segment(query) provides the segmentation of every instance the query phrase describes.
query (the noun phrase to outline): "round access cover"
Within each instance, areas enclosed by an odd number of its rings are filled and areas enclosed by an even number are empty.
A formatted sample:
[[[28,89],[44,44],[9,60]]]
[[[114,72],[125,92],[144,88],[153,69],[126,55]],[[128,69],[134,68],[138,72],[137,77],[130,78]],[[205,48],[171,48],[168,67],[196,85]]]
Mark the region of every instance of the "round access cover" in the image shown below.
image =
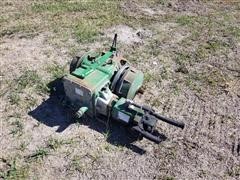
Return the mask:
[[[143,83],[143,73],[140,71],[133,68],[127,68],[129,69],[125,69],[124,73],[120,78],[116,84],[116,86],[114,90],[114,92],[118,95],[122,97],[124,97],[128,99],[133,99],[135,96],[138,90],[139,90]]]

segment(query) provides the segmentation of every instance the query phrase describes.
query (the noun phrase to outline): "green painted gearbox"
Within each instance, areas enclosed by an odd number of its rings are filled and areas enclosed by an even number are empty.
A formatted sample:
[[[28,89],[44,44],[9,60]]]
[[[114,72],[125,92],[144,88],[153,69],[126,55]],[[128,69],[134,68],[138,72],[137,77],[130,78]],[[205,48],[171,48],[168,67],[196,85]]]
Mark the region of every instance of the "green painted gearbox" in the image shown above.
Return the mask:
[[[143,73],[129,66],[127,61],[121,57],[116,55],[116,50],[111,48],[109,51],[105,52],[98,53],[93,51],[87,53],[78,59],[78,65],[71,73],[71,75],[75,76],[85,81],[86,84],[92,87],[96,86],[100,87],[107,82],[110,84],[111,89],[116,95],[130,99],[133,99],[143,83]]]
[[[157,114],[150,108],[145,106],[141,106],[133,102],[132,100],[140,89],[143,83],[143,73],[130,66],[130,64],[123,57],[118,55],[116,48],[116,41],[117,35],[115,35],[112,46],[108,51],[99,53],[94,51],[88,52],[82,56],[76,56],[72,61],[70,65],[70,73],[63,77],[64,95],[64,104],[68,105],[71,109],[75,111],[75,117],[80,118],[85,114],[93,118],[101,121],[105,119],[108,123],[109,117],[130,126],[132,130],[153,141],[158,143],[161,141],[160,137],[156,136],[155,130],[155,126],[158,118],[159,119],[183,129],[184,125],[175,121],[161,116]]]
[[[113,52],[111,51],[109,51],[105,53],[98,53],[91,51],[87,53],[80,59],[81,63],[80,66],[75,69],[72,73],[72,75],[74,75],[80,78],[85,78],[95,71],[100,71],[107,75],[108,75],[109,80],[111,78],[116,70],[115,63],[109,63],[111,57],[113,57]],[[94,77],[93,77],[92,81],[95,81],[96,76]],[[91,82],[91,79],[90,80]]]
[[[108,106],[113,102],[117,101],[117,99],[122,97],[129,99],[133,99],[138,91],[141,87],[143,82],[143,73],[131,67],[129,63],[123,57],[118,55],[116,49],[113,44],[109,51],[101,52],[90,51],[81,56],[76,56],[72,61],[70,65],[70,74],[64,77],[64,87],[66,96],[66,100],[70,104],[77,109],[84,107],[88,107],[86,113],[94,118],[99,112],[106,116]],[[79,111],[81,115],[82,111]]]

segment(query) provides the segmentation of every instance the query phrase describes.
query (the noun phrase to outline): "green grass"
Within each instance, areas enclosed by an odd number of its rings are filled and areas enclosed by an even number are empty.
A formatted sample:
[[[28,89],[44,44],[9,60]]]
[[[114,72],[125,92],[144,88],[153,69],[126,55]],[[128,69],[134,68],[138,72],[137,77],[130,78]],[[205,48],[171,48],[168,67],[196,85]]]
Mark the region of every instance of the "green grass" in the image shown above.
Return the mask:
[[[175,60],[178,65],[185,65],[185,64],[190,62],[191,60],[192,62],[192,58],[190,53],[188,52],[178,52],[177,51]]]
[[[9,93],[8,98],[11,105],[16,105],[14,104],[19,105],[21,99],[19,93],[15,91],[13,91]]]
[[[163,177],[162,180],[174,180],[176,179],[172,176],[167,176],[167,175]]]
[[[158,98],[153,98],[150,103],[150,105],[156,108],[160,106],[162,103],[160,99]]]
[[[190,26],[194,24],[195,18],[195,17],[184,15],[176,18],[176,23],[177,23],[183,26]]]
[[[113,150],[113,148],[111,144],[107,143],[106,142],[103,146],[103,149],[108,152],[114,151]]]
[[[33,97],[30,95],[28,95],[24,100],[24,104],[26,105],[26,109],[30,109],[36,106],[37,104],[37,99]]]
[[[105,139],[107,140],[111,135],[111,132],[108,130],[106,130],[103,134]]]
[[[70,166],[69,164],[70,168],[70,171],[78,171],[82,173],[86,171],[87,169],[86,165],[82,162],[81,161],[81,157],[79,156],[74,156],[72,160],[71,161]]]
[[[174,95],[178,96],[179,95],[181,90],[179,86],[177,81],[175,81],[171,84],[171,88],[173,91]]]
[[[49,147],[51,149],[55,150],[59,148],[59,146],[60,148],[62,144],[63,146],[63,141],[57,139],[51,138],[50,138],[47,143],[47,147]]]
[[[47,72],[51,74],[51,77],[53,80],[59,78],[63,77],[65,74],[66,73],[65,70],[66,64],[65,66],[59,65],[59,64],[55,62],[54,64],[49,65],[46,69]]]
[[[157,55],[161,54],[161,50],[158,48],[162,42],[157,38],[154,39],[146,46],[147,47],[143,49],[147,49],[146,55],[147,54],[149,54],[153,56],[159,56]]]
[[[183,39],[178,45],[181,46],[181,50],[173,51],[175,53],[169,53],[173,58],[178,66],[177,72],[182,72],[185,74],[189,73],[186,67],[192,67],[201,63],[207,63],[210,59],[218,57],[222,58],[231,52],[237,45],[233,45],[238,42],[240,33],[239,29],[236,25],[236,23],[230,14],[223,11],[224,12],[216,12],[199,16],[194,16],[184,15],[177,17],[172,17],[171,21],[178,22],[179,26],[176,30],[176,32],[179,28],[189,32],[190,36]],[[202,74],[198,76],[205,80],[205,83],[201,82],[201,84],[208,85],[212,87],[217,87],[220,83],[217,81],[223,82],[221,79],[221,75],[218,75],[217,78],[213,78],[212,76],[208,78]],[[187,84],[197,91],[201,88],[198,88],[199,80],[196,80],[194,76],[193,80],[191,76],[187,80]]]
[[[222,74],[220,70],[214,70],[210,72],[204,76],[206,80],[206,81],[209,85],[214,87],[219,86],[223,86],[226,82],[228,78],[228,76],[223,74]]]
[[[229,167],[227,170],[227,174],[231,177],[236,177],[236,178],[240,176],[240,165],[235,165],[237,166]]]
[[[14,136],[16,135],[21,136],[23,134],[23,130],[24,128],[23,123],[19,120],[17,120],[13,122],[12,121],[11,126],[13,126],[13,128],[11,130],[10,134]]]
[[[89,41],[87,42],[93,41],[96,36],[97,36],[99,32],[98,28],[89,21],[90,22],[86,22],[85,21],[78,23],[75,27],[74,29],[75,33],[75,34],[79,42],[84,42]]]
[[[211,52],[209,53],[214,52],[215,52],[220,49],[223,49],[225,47],[229,47],[229,44],[226,43],[220,40],[216,39],[211,39],[209,40],[208,40],[204,46],[204,48],[209,50]]]
[[[44,13],[49,12],[53,13],[72,12],[80,12],[85,10],[89,7],[86,6],[86,3],[72,2],[62,1],[58,1],[56,2],[38,3],[34,3],[31,8],[32,8],[33,11],[37,13]]]
[[[49,155],[49,150],[46,148],[40,148],[38,149],[32,154],[28,156],[27,155],[27,160],[32,161],[37,161],[35,160],[39,161],[37,160],[43,160],[44,158],[45,157]]]
[[[200,84],[190,76],[186,79],[186,86],[188,87],[193,91],[200,93],[202,91],[202,87],[201,84]]]
[[[34,3],[31,8],[32,8],[33,11],[39,13],[46,12],[57,13],[62,12],[60,13],[67,12],[87,12],[96,13],[97,10],[101,11],[108,11],[115,7],[116,3],[116,1],[110,0],[96,1],[98,0],[80,1],[73,1],[61,0],[59,1],[43,3]]]
[[[189,73],[186,79],[186,86],[187,86],[194,91],[198,92],[202,92],[202,90],[206,90],[210,89],[215,90],[219,89],[219,87],[223,87],[225,85],[229,78],[228,75],[222,73],[221,70],[216,70],[205,70],[205,72],[193,72]]]
[[[6,22],[8,18],[5,16],[1,16],[0,19],[0,23],[2,23]]]
[[[155,71],[155,73],[152,71],[150,71],[144,72],[144,83],[143,83],[145,86],[150,83],[152,82],[156,82],[160,83],[164,80],[165,80],[169,79],[169,75],[168,68],[164,66],[156,73]]]
[[[3,160],[2,158],[2,161],[7,165],[7,169],[5,171],[1,172],[0,173],[0,178],[8,180],[18,180],[27,179],[29,174],[29,167],[27,166],[23,166],[17,163],[17,159],[14,159],[9,162],[7,160]]]
[[[69,165],[69,170],[72,171],[77,171],[81,173],[85,173],[91,169],[94,163],[95,163],[99,160],[100,156],[99,157],[99,152],[93,153],[89,153],[89,152],[83,155],[77,155],[73,156]]]
[[[28,34],[28,37],[32,37],[34,36],[30,34],[34,34],[38,28],[38,26],[34,24],[32,24],[25,22],[16,22],[15,24],[10,26],[4,27],[0,30],[0,38],[5,36],[9,36],[20,33]]]
[[[37,13],[46,14],[51,17],[49,19],[56,17],[60,17],[55,22],[55,24],[51,24],[50,29],[54,29],[55,33],[62,33],[67,29],[73,32],[76,39],[80,42],[88,42],[93,41],[96,37],[100,33],[102,29],[121,22],[124,18],[123,14],[120,9],[118,1],[113,1],[109,0],[99,1],[95,0],[87,1],[70,1],[62,0],[56,2],[36,3],[32,5],[31,9],[33,14],[39,14]],[[78,13],[78,15],[71,18],[74,13]],[[57,26],[63,28],[53,28]],[[71,16],[67,16],[68,13]]]
[[[194,16],[184,15],[177,17],[172,17],[172,21],[174,21],[187,30],[192,34],[183,40],[179,45],[180,45],[186,49],[191,49],[188,47],[193,47],[198,46],[194,53],[189,55],[193,56],[190,58],[198,62],[204,60],[214,55],[228,53],[229,48],[234,48],[233,43],[235,41],[240,41],[240,30],[235,21],[232,14],[227,13],[223,11],[224,12],[217,12],[209,14],[198,16]]]
[[[16,79],[17,87],[20,91],[28,86],[32,86],[36,84],[40,81],[40,77],[38,75],[36,71],[28,70],[26,70],[20,77]]]
[[[73,139],[63,140],[56,139],[54,138],[50,138],[50,140],[49,138],[47,142],[46,145],[47,143],[47,148],[54,150],[56,150],[63,146],[63,145],[72,144],[74,142]]]
[[[26,150],[28,145],[29,145],[29,143],[23,142],[22,142],[19,147],[18,150],[22,151],[22,152]]]
[[[227,28],[225,32],[227,34],[228,33],[232,35],[238,39],[239,41],[240,39],[240,28],[235,26],[231,26]]]
[[[206,42],[200,43],[197,48],[193,53],[196,59],[196,62],[200,61],[205,60],[209,57],[220,54],[224,53],[228,53],[227,52],[231,46],[227,43],[220,40],[215,39],[211,39]]]
[[[25,8],[17,8],[17,13],[9,19],[4,16],[0,19],[3,23],[3,27],[0,31],[0,37],[16,34],[22,33],[27,34],[31,34],[43,31],[49,31],[54,33],[56,39],[62,38],[61,40],[65,41],[65,40],[73,37],[81,43],[90,42],[97,39],[101,36],[105,29],[118,24],[125,24],[134,27],[144,24],[150,24],[152,20],[157,20],[153,17],[140,15],[136,16],[129,15],[130,12],[125,11],[122,7],[123,1],[106,0],[100,1],[97,0],[81,1],[74,0],[72,1],[65,0],[53,1],[48,0],[43,2],[40,1],[36,2],[36,1],[29,6],[25,6]],[[149,3],[155,3],[154,1]]]
[[[148,83],[152,81],[153,77],[152,73],[148,72],[145,72],[144,75],[144,84]]]
[[[47,87],[47,83],[38,75],[36,71],[30,70],[26,70],[26,71],[21,74],[23,75],[21,75],[10,83],[9,87],[10,91],[8,91],[8,96],[9,102],[13,105],[20,105],[23,99],[22,100],[21,95],[26,88],[34,89],[37,93],[43,94],[47,94],[49,92],[49,88]],[[30,95],[23,101],[27,102],[27,108],[33,107],[36,103],[36,99]]]
[[[48,83],[43,80],[39,81],[41,82],[38,82],[35,88],[36,92],[39,94],[48,94],[50,91],[49,87],[47,85]]]

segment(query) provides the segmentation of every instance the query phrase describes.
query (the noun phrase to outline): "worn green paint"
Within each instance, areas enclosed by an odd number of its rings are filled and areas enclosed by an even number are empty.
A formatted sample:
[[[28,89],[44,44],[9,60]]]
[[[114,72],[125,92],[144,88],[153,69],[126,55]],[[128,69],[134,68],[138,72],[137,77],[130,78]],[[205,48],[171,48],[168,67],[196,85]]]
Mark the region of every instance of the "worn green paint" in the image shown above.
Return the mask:
[[[103,86],[104,85],[109,82],[114,74],[117,70],[117,67],[116,62],[111,60],[114,54],[114,50],[111,49],[111,50],[104,53],[97,53],[93,51],[91,51],[85,54],[82,58],[82,62],[79,68],[72,72],[72,75],[83,80],[83,81],[88,87],[92,89],[94,94],[97,94]],[[88,56],[92,57],[92,60],[88,58],[90,57]]]
[[[128,116],[130,120],[134,120],[133,119],[133,118],[137,118],[139,115],[140,117],[144,114],[143,110],[134,106],[128,107],[130,106],[126,103],[126,99],[122,97],[123,98],[121,98],[116,102],[115,103],[113,106],[112,111],[112,117],[117,120],[118,120],[119,114],[119,112],[124,114]],[[131,121],[133,122],[135,121]]]
[[[136,73],[134,77],[136,78],[132,81],[131,86],[129,89],[127,96],[128,99],[133,99],[135,96],[137,92],[142,85],[143,83],[143,73],[139,71],[140,72]]]
[[[96,101],[102,88],[108,84],[110,86],[112,80],[114,76],[117,72],[119,68],[118,61],[115,61],[113,58],[115,55],[116,48],[112,47],[109,51],[102,53],[98,53],[91,51],[85,54],[82,59],[80,66],[76,69],[70,74],[69,74],[67,79],[69,79],[77,83],[81,83],[81,87],[76,87],[80,89],[84,92],[84,96],[80,98],[85,102],[79,103],[80,108],[84,106],[88,107],[87,114],[94,116],[96,113],[95,104],[96,106]],[[137,90],[142,86],[143,78],[143,73],[140,71],[134,71],[134,74],[129,68],[127,75],[126,83],[123,83],[119,96],[124,98],[117,99],[116,98],[115,104],[113,108],[113,117],[117,118],[118,112],[122,112],[124,114],[128,115],[130,118],[135,117],[136,114],[142,114],[142,111],[139,109],[131,109],[127,108],[125,102],[127,100],[125,98],[128,98],[132,99],[135,95]],[[84,87],[86,87],[86,92]],[[74,94],[74,92],[71,93]]]
[[[135,96],[140,87],[142,86],[143,82],[143,73],[140,71],[134,71],[136,72],[132,73],[131,72],[127,74],[127,80],[130,82],[124,83],[123,84],[121,90],[121,94],[122,96],[127,98],[129,99],[133,99]]]
[[[98,87],[102,87],[103,84],[106,84],[107,81],[110,81],[116,72],[118,68],[116,62],[111,58],[115,55],[116,49],[115,47],[111,47],[109,51],[102,53],[97,53],[93,51],[88,52],[82,57],[82,61],[80,66],[76,70],[72,72],[72,75],[77,77],[85,81],[89,86],[95,88],[93,89],[99,90],[101,90],[96,88]],[[143,82],[143,73],[140,71],[136,71],[133,73],[129,68],[127,75],[127,81],[124,81],[118,95],[131,99],[133,99],[138,89],[142,86]]]
[[[113,54],[113,51],[108,51],[103,55],[99,55],[92,53],[87,53],[83,58],[83,60],[81,66],[71,73],[74,75],[81,78],[85,78],[86,77],[90,74],[96,70],[99,70],[107,74],[112,75],[113,65],[108,65],[107,63]],[[94,58],[93,60],[89,60],[89,56],[95,57]]]

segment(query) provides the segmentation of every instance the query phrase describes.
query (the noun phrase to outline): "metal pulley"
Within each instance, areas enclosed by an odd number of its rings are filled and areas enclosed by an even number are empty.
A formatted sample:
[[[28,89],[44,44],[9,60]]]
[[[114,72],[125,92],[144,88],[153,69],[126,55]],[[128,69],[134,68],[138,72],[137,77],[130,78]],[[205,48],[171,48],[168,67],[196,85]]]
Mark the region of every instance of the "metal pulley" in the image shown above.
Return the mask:
[[[125,98],[129,99],[133,99],[140,88],[143,82],[143,73],[133,68],[128,66],[129,65],[123,65],[114,77],[111,86],[112,91],[119,96],[125,97]]]

